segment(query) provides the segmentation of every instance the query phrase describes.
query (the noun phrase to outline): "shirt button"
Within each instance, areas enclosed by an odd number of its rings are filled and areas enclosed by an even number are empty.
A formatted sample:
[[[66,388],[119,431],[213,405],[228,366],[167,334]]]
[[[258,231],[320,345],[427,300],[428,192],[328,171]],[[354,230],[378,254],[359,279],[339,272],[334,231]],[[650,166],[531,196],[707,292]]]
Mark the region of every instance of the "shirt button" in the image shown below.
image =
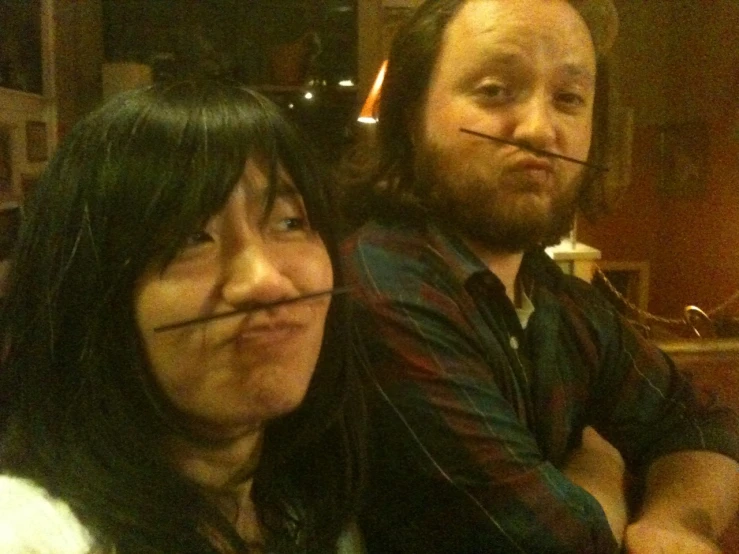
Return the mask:
[[[519,342],[517,338],[518,337],[512,336],[511,335],[509,343],[511,348],[515,350],[517,350],[519,347]]]

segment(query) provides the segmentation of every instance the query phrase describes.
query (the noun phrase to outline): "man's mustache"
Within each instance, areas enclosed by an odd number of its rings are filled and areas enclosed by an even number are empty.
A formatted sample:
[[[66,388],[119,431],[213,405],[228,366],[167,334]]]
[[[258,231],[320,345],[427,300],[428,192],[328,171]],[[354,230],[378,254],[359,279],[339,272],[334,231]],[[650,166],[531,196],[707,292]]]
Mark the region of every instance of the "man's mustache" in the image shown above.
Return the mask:
[[[565,160],[574,163],[602,172],[609,172],[609,167],[600,165],[555,153],[533,147],[521,142],[514,141],[490,135],[476,131],[464,128],[460,128],[461,132],[509,145],[531,152],[539,156],[551,157]]]

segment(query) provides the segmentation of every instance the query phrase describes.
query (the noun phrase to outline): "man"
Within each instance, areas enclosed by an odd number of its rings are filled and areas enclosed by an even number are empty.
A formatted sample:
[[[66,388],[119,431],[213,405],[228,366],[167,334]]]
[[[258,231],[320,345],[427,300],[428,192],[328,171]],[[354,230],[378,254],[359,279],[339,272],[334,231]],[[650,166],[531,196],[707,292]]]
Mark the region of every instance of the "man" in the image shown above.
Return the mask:
[[[569,231],[577,207],[589,215],[599,210],[600,168],[607,158],[607,52],[615,36],[617,16],[610,0],[428,0],[394,39],[381,98],[378,132],[379,155],[370,178],[346,191],[346,213],[364,223],[344,244],[349,276],[356,285],[357,317],[374,385],[371,401],[374,469],[362,525],[370,552],[447,552],[610,553],[622,546],[630,553],[717,553],[715,541],[739,505],[739,430],[736,414],[697,395],[667,357],[643,339],[586,283],[563,274],[542,250]],[[643,495],[627,526],[622,489],[624,470],[610,445],[616,447]]]

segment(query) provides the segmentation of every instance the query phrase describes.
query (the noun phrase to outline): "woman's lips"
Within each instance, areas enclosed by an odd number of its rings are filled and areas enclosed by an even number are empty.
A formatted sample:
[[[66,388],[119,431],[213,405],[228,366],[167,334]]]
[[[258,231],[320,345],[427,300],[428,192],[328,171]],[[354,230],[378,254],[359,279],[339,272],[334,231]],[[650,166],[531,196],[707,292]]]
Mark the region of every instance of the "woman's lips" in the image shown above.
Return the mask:
[[[295,340],[300,338],[308,329],[308,324],[298,320],[284,320],[282,321],[268,322],[260,324],[250,324],[241,326],[235,337],[236,344],[240,347],[247,347],[252,348],[257,347],[272,348],[284,346],[286,347]]]

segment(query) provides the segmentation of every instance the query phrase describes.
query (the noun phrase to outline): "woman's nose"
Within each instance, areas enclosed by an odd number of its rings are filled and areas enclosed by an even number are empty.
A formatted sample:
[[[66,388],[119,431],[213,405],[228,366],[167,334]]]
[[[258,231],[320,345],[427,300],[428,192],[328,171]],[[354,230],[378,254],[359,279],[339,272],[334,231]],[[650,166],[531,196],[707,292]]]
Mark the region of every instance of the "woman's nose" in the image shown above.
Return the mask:
[[[225,272],[222,293],[224,299],[233,306],[256,305],[268,303],[291,297],[295,292],[291,280],[281,272],[280,268],[262,246],[254,244],[241,249],[230,257],[225,263]]]

